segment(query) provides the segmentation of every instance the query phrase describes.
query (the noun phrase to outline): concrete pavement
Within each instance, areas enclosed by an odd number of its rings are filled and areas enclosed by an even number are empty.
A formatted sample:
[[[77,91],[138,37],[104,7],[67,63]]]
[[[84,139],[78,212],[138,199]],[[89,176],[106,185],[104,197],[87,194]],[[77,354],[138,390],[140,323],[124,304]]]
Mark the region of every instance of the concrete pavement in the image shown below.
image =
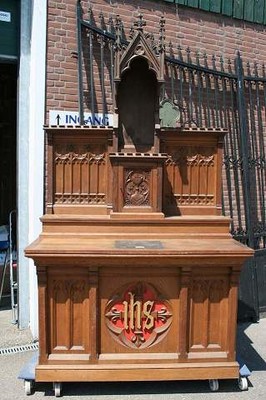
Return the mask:
[[[4,349],[12,347],[31,343],[33,341],[31,333],[29,329],[20,330],[16,327],[18,326],[11,323],[12,319],[12,313],[10,309],[6,309],[0,308],[0,349]]]
[[[208,381],[149,382],[141,383],[64,383],[62,393],[65,400],[89,399],[94,400],[172,400],[176,399],[195,400],[221,400],[249,400],[266,399],[266,319],[261,319],[259,323],[247,323],[238,325],[238,351],[252,372],[249,381],[249,391],[241,392],[238,388],[236,380],[221,380],[219,392],[210,392]],[[29,398],[24,392],[23,381],[17,379],[18,374],[25,363],[31,359],[33,351],[4,355],[0,355],[0,400],[17,400]],[[27,344],[32,340],[29,330],[20,331],[14,326],[9,326],[9,311],[0,310],[0,349],[4,346]],[[34,393],[30,398],[35,399],[55,399],[51,383],[36,384]]]

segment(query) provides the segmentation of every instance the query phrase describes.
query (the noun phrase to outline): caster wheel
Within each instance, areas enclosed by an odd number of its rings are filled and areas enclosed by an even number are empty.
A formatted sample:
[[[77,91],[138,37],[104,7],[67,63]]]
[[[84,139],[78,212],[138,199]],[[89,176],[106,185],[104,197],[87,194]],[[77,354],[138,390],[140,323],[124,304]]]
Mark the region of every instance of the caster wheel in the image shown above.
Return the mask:
[[[32,393],[32,381],[30,380],[25,380],[24,382],[24,386],[25,394],[27,395],[31,395]]]
[[[62,386],[61,382],[54,382],[53,386],[55,395],[55,397],[61,397],[61,392]]]
[[[240,376],[238,380],[238,386],[241,391],[245,391],[248,390],[248,381],[246,377],[244,377]]]
[[[210,379],[209,382],[209,386],[211,391],[218,391],[219,387],[219,381],[216,379]]]

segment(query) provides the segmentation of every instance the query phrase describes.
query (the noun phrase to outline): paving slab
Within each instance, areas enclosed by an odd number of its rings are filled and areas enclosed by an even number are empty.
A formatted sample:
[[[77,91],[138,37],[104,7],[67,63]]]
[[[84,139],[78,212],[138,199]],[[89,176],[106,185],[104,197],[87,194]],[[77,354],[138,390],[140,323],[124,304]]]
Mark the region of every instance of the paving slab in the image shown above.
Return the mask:
[[[10,348],[9,347],[22,345],[32,343],[33,341],[32,335],[30,329],[19,330],[16,324],[12,324],[12,311],[9,309],[0,309],[0,349]]]

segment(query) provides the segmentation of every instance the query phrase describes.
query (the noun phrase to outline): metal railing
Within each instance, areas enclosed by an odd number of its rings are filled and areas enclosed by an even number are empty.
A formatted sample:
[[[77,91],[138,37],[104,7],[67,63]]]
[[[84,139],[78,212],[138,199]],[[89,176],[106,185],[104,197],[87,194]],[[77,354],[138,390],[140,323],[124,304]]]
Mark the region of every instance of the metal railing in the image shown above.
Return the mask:
[[[266,248],[266,203],[265,196],[266,174],[266,160],[265,156],[266,138],[265,130],[266,122],[266,75],[264,66],[253,65],[251,70],[251,64],[247,62],[245,68],[239,52],[235,59],[225,61],[222,56],[209,58],[206,54],[197,53],[193,56],[189,48],[183,50],[170,43],[165,50],[165,83],[162,88],[161,99],[170,98],[181,109],[181,124],[188,126],[223,128],[229,129],[225,138],[224,155],[223,212],[232,218],[231,232],[236,239],[256,249]],[[129,42],[123,33],[123,25],[119,17],[109,18],[106,24],[102,13],[97,24],[91,11],[87,20],[83,19],[79,2],[77,10],[79,98],[80,122],[84,125],[84,109],[89,110],[93,115],[98,112],[113,112],[114,84],[114,56],[117,44],[117,25],[122,32],[119,45],[126,48]],[[154,42],[154,50],[156,54],[156,38],[152,38]]]

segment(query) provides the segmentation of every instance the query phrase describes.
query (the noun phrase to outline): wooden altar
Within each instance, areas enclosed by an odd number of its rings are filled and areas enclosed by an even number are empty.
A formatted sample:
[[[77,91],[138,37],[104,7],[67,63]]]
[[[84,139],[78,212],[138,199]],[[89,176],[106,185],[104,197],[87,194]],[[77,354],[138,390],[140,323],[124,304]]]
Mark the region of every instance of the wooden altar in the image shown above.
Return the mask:
[[[42,217],[43,231],[39,238],[26,249],[26,255],[34,260],[37,267],[39,291],[39,325],[40,353],[36,373],[36,382],[91,381],[128,381],[238,378],[239,368],[235,355],[238,280],[242,264],[252,254],[252,250],[233,240],[229,232],[230,219],[221,215],[221,174],[223,138],[226,133],[223,129],[189,129],[158,125],[159,109],[156,86],[162,81],[161,64],[148,48],[140,30],[122,60],[118,60],[117,87],[117,111],[119,122],[116,127],[46,127],[48,143],[47,164],[47,191],[46,214]],[[136,95],[140,89],[144,90],[141,105],[136,104]],[[152,119],[142,119],[141,110]]]

